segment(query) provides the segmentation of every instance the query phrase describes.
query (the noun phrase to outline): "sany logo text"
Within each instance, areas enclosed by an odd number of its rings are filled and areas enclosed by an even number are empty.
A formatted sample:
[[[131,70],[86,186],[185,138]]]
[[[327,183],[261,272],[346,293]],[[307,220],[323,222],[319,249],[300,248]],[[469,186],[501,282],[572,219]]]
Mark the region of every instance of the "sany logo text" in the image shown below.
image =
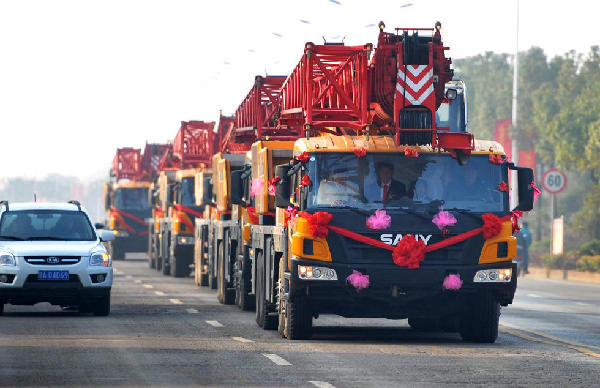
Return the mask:
[[[380,237],[380,241],[381,241],[387,244],[395,246],[402,239],[403,235],[401,234],[382,234]],[[432,236],[433,235],[429,235],[425,236],[421,234],[414,234],[415,239],[424,241],[425,245],[427,245],[429,240]]]

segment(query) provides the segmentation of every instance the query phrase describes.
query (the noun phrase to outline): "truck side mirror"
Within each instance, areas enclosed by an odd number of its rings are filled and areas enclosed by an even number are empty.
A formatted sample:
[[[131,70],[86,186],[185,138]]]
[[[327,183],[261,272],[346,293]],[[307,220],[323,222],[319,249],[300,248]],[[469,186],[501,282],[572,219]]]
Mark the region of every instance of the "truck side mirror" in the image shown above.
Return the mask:
[[[210,177],[205,177],[203,187],[204,187],[203,194],[203,203],[205,204],[209,204],[213,203],[212,198],[212,178]]]
[[[275,206],[281,208],[286,208],[292,205],[290,201],[290,194],[291,196],[290,187],[290,177],[288,176],[291,166],[288,164],[276,166],[275,171],[275,176],[277,176],[281,179],[275,185],[276,189],[275,198]]]
[[[242,176],[243,170],[234,170],[236,171],[231,171],[230,176],[230,181],[231,203],[236,205],[240,205],[244,204],[243,198],[244,190]]]
[[[520,211],[529,211],[533,209],[534,199],[534,190],[531,186],[531,184],[534,180],[533,170],[531,168],[517,167],[518,185],[518,204],[516,209]]]

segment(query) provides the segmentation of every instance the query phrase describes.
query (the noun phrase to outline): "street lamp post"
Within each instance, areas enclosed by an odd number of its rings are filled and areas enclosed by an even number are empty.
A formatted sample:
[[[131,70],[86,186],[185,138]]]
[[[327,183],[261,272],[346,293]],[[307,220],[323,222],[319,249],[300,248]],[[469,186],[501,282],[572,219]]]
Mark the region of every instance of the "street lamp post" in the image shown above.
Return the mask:
[[[515,165],[519,163],[518,146],[518,129],[517,118],[518,96],[518,62],[519,40],[519,0],[517,0],[516,19],[516,43],[513,67],[514,65],[513,80],[512,107],[511,129],[512,147],[511,151],[512,155],[512,161]],[[517,170],[511,170],[511,182],[510,191],[511,195],[510,204],[511,210],[516,207],[518,201],[517,180]]]

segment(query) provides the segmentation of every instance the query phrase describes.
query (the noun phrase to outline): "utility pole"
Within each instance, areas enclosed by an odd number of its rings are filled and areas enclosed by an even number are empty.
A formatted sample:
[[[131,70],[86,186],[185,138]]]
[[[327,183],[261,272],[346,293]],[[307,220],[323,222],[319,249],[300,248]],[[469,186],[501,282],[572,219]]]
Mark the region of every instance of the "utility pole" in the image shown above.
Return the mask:
[[[516,166],[518,163],[518,131],[517,115],[518,101],[518,64],[519,42],[519,0],[517,0],[516,5],[517,5],[516,14],[516,44],[514,58],[513,86],[512,103],[511,135],[512,141],[512,161]],[[510,205],[511,210],[515,208],[518,202],[517,179],[517,171],[511,169],[511,179],[510,192],[511,196]]]

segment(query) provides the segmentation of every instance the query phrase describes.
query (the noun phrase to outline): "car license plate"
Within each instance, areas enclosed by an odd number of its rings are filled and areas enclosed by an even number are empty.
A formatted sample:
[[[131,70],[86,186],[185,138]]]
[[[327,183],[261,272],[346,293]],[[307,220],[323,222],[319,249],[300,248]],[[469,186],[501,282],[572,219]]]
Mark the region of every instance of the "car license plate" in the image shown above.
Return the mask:
[[[38,280],[69,280],[69,272],[67,271],[53,270],[48,270],[46,271],[38,271]]]

